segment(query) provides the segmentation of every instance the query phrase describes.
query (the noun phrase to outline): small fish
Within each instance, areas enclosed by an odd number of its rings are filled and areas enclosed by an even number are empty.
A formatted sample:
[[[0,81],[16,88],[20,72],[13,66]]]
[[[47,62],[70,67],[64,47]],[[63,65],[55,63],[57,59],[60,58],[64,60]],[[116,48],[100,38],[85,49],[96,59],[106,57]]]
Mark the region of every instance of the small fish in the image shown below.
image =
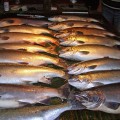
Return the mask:
[[[56,47],[51,45],[52,46],[46,47],[45,47],[37,45],[33,45],[25,43],[1,43],[0,46],[0,50],[5,50],[3,49],[10,50],[17,50],[21,51],[34,52],[32,53],[39,52],[43,52],[55,55],[57,55],[57,53],[55,49],[56,49]]]
[[[87,28],[87,29],[84,27],[72,27],[74,28],[69,28],[62,30],[58,33],[57,32],[54,36],[58,38],[67,37],[65,36],[74,35],[92,35],[105,37],[108,36],[117,36],[113,33],[109,32],[105,30],[93,28]]]
[[[58,16],[53,16],[48,18],[48,20],[56,22],[59,22],[71,20],[76,20],[88,22],[99,22],[99,21],[93,18],[87,17],[76,16],[70,15],[56,15]]]
[[[90,44],[92,45],[87,44],[89,45],[85,44],[87,45],[82,45],[70,47],[63,48],[59,53],[60,53],[59,56],[63,58],[65,58],[71,60],[82,61],[96,59],[108,57],[111,58],[120,59],[120,50],[110,47],[102,45],[96,45]]]
[[[18,18],[4,18],[0,20],[0,27],[3,27],[15,25],[28,25],[40,27],[45,27],[51,24],[51,22],[50,21],[40,20],[32,19]]]
[[[120,83],[120,70],[108,70],[104,71],[95,71],[86,73],[71,77],[68,81],[70,85],[71,85],[81,90],[84,90],[95,87],[107,85],[109,84]]]
[[[95,88],[87,90],[82,92],[76,93],[76,95],[74,94],[75,95],[77,100],[83,105],[87,108],[86,109],[97,111],[102,111],[108,113],[116,114],[120,114],[120,84],[111,84],[113,85],[108,85]]]
[[[51,43],[58,46],[59,45],[59,41],[55,38],[45,35],[30,34],[28,33],[17,33],[13,32],[15,33],[11,32],[12,33],[9,32],[7,33],[0,33],[0,43],[27,43],[36,44],[43,45],[43,46],[49,43]]]
[[[40,86],[30,85],[18,85],[4,84],[0,84],[0,107],[1,109],[6,108],[13,108],[22,107],[28,104],[33,104],[37,103],[46,104],[50,104],[49,101],[51,98],[56,97],[61,98],[61,100],[66,99],[69,94],[69,89],[67,84],[62,86],[63,87],[57,88],[53,88]]]
[[[0,33],[11,32],[16,32],[25,33],[38,34],[49,34],[53,35],[53,31],[50,30],[45,28],[32,26],[26,25],[13,25],[15,26],[11,26],[1,27],[0,29]]]
[[[102,45],[111,46],[120,45],[120,41],[116,40],[112,38],[98,36],[88,35],[70,35],[70,36],[59,39],[61,40],[60,44],[64,46],[74,46],[88,44],[98,44]]]
[[[61,67],[66,68],[66,64],[64,60],[60,58],[56,57],[51,57],[53,56],[46,55],[39,53],[33,53],[24,51],[12,50],[7,50],[3,49],[5,50],[0,50],[0,63],[14,63],[21,64],[32,65],[37,66],[51,64]]]
[[[68,71],[70,71],[67,73],[72,74],[77,74],[75,75],[79,74],[93,71],[97,71],[112,70],[119,70],[120,68],[120,59],[106,58],[100,58],[102,59],[97,59],[85,61],[73,64],[72,65],[68,67]]]
[[[51,24],[48,26],[49,29],[59,31],[59,30],[63,30],[68,28],[77,27],[83,27],[87,28],[85,29],[90,28],[103,29],[104,29],[104,28],[97,24],[88,22],[78,21],[62,21],[64,22],[59,22]]]
[[[7,84],[30,84],[40,82],[44,83],[49,84],[51,83],[51,79],[56,77],[66,79],[68,79],[68,77],[67,73],[66,73],[62,70],[52,68],[41,66],[38,67],[34,66],[24,65],[16,64],[0,63],[0,83]]]

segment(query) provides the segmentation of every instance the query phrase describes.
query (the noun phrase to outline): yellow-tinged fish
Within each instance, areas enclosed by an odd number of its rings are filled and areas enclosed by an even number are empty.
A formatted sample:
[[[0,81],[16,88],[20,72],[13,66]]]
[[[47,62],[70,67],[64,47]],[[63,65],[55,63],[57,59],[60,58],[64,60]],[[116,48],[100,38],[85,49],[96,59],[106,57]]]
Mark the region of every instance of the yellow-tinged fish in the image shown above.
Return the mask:
[[[56,46],[52,46],[52,45],[48,47],[45,47],[37,45],[33,45],[25,43],[1,43],[0,46],[0,50],[6,49],[7,51],[7,49],[12,50],[17,50],[21,51],[34,52],[32,53],[39,52],[43,52],[51,54],[56,55],[58,54],[55,49],[56,49]]]
[[[62,70],[52,68],[41,66],[38,67],[36,66],[23,65],[17,64],[10,64],[0,63],[0,83],[7,84],[29,84],[41,82],[44,83],[49,84],[51,83],[51,79],[57,77],[65,79],[68,79],[68,75]]]
[[[56,57],[53,57],[51,56],[38,53],[33,53],[24,51],[10,50],[0,50],[0,63],[16,63],[21,64],[32,65],[37,66],[51,64],[61,67],[66,68],[66,64],[64,60],[60,58]]]
[[[49,34],[53,35],[53,31],[50,30],[45,28],[32,26],[26,25],[15,25],[13,26],[1,27],[0,29],[0,33],[11,32],[15,32],[26,33],[39,34]]]
[[[0,33],[0,43],[28,43],[35,44],[44,45],[50,43],[52,43],[56,45],[59,45],[59,41],[55,38],[45,35],[39,35],[35,34],[23,33],[8,32],[6,33]]]

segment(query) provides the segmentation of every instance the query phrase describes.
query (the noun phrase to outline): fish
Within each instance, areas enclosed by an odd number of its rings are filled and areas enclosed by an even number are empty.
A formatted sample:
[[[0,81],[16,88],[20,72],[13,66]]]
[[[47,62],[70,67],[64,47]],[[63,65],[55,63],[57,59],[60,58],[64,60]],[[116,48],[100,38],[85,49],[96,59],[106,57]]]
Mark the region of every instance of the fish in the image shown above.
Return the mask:
[[[59,15],[55,16],[52,16],[48,18],[49,21],[58,22],[66,21],[71,20],[76,20],[88,22],[99,22],[99,20],[89,17],[84,17],[71,15]]]
[[[38,103],[45,104],[50,104],[49,100],[52,98],[56,97],[59,98],[63,101],[65,99],[67,99],[67,97],[69,94],[69,88],[67,84],[62,86],[59,88],[46,87],[33,85],[21,85],[5,84],[0,84],[0,109],[13,108],[24,107],[22,106],[30,105]]]
[[[76,75],[88,72],[97,71],[113,70],[119,70],[120,68],[120,59],[106,58],[99,58],[101,59],[97,59],[85,61],[76,63],[73,64],[68,67],[68,73],[70,74],[74,74]]]
[[[115,48],[102,45],[98,45],[90,44],[92,45],[87,44],[86,45],[82,45],[69,47],[64,48],[59,51],[59,57],[65,58],[71,60],[82,61],[96,59],[109,57],[110,58],[120,59],[120,50],[119,50]]]
[[[50,21],[40,20],[33,19],[21,18],[2,18],[4,19],[0,19],[0,27],[3,27],[17,25],[28,25],[40,27],[46,27],[50,24],[52,23]]]
[[[20,64],[31,65],[35,66],[46,65],[50,64],[65,68],[67,67],[65,61],[62,59],[58,57],[53,57],[49,55],[47,55],[40,53],[33,53],[24,51],[12,50],[7,50],[3,49],[5,50],[0,50],[0,63],[15,63]]]
[[[34,53],[39,52],[43,52],[51,54],[56,55],[58,54],[56,50],[56,47],[51,45],[52,46],[46,47],[45,47],[38,45],[33,45],[25,43],[1,43],[0,46],[0,50],[5,50],[3,49],[10,50],[14,50],[25,51]]]
[[[70,85],[76,87],[77,89],[84,90],[95,87],[107,85],[109,84],[120,83],[120,69],[118,70],[112,70],[100,71],[86,72],[88,73],[81,74],[71,77],[68,81]]]
[[[55,37],[60,38],[65,37],[71,35],[91,35],[100,36],[104,37],[109,36],[113,37],[116,36],[115,34],[106,30],[99,29],[93,28],[78,27],[71,27],[73,28],[69,28],[59,31],[59,33],[54,34]]]
[[[45,46],[46,44],[51,43],[58,46],[59,44],[59,42],[56,38],[45,35],[41,35],[26,33],[20,33],[10,32],[12,33],[9,32],[7,33],[0,33],[0,43],[26,43],[37,44]]]
[[[89,28],[104,29],[103,27],[98,24],[88,22],[78,21],[62,21],[64,22],[59,22],[53,23],[48,26],[49,29],[59,31],[59,30],[63,30],[68,28],[79,27],[85,27],[86,29]]]
[[[119,84],[117,83],[118,84],[107,85],[99,87],[86,90],[81,92],[79,91],[75,93],[74,94],[74,95],[79,102],[84,106],[87,108],[85,109],[96,111],[102,111],[108,113],[116,114],[120,114],[120,82]]]
[[[0,27],[0,33],[13,32],[19,32],[17,33],[21,32],[19,33],[25,33],[38,34],[49,34],[53,35],[53,31],[50,30],[46,28],[33,26],[27,25],[16,25],[12,26]]]
[[[67,80],[68,78],[68,77],[67,73],[62,70],[48,67],[42,66],[38,66],[40,67],[27,65],[16,64],[0,63],[0,85],[1,83],[6,84],[31,84],[40,82],[42,83],[51,84],[52,80],[52,78],[57,78],[55,77],[61,78]]]
[[[65,37],[60,39],[61,43],[60,41],[60,45],[67,46],[75,46],[87,44],[98,44],[108,46],[115,46],[120,45],[120,41],[117,40],[113,38],[105,37],[98,36],[88,35],[71,35],[67,37]]]

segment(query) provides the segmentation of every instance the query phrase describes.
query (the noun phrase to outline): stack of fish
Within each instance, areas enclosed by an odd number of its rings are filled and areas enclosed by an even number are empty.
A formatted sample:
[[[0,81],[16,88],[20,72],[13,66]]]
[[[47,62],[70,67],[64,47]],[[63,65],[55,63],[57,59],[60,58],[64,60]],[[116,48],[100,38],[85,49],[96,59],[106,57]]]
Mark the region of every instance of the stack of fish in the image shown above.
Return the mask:
[[[120,113],[120,50],[117,48],[120,44],[119,37],[117,36],[113,33],[108,31],[99,21],[92,18],[88,18],[76,16],[71,16],[59,15],[61,16],[56,16],[49,18],[49,20],[57,22],[50,25],[49,26],[50,29],[58,31],[56,35],[57,39],[58,37],[60,41],[60,43],[63,47],[62,48],[59,52],[59,56],[62,58],[69,60],[76,61],[76,63],[74,63],[68,67],[68,74],[71,75],[68,81],[69,84],[74,87],[80,90],[76,93],[73,95],[77,97],[75,98],[80,101],[82,105],[84,105],[87,109],[94,110],[98,110],[110,113]],[[114,39],[117,38],[119,39]]]

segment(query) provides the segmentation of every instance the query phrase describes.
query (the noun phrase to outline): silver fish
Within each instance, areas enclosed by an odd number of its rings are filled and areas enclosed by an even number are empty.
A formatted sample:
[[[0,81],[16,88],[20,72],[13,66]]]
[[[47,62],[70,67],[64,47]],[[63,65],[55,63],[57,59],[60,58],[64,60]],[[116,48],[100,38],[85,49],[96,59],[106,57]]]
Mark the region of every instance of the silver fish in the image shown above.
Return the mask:
[[[93,71],[97,71],[110,70],[117,70],[118,69],[119,71],[120,67],[120,59],[105,58],[100,58],[102,59],[97,59],[85,61],[73,64],[68,67],[68,71],[70,71],[67,73],[72,74],[79,74]]]
[[[24,51],[10,50],[0,50],[0,63],[16,63],[21,64],[32,65],[37,66],[51,64],[61,67],[66,68],[66,64],[64,60],[60,58],[56,57],[51,57],[53,56],[46,55],[39,53],[33,53]]]
[[[11,32],[15,32],[26,33],[39,34],[44,34],[42,33],[46,34],[50,34],[53,35],[53,31],[50,30],[45,28],[32,26],[26,25],[13,25],[15,26],[11,26],[1,27],[0,29],[0,33]]]
[[[1,43],[0,46],[0,50],[6,49],[13,50],[17,50],[31,52],[35,53],[36,52],[43,52],[56,55],[58,54],[55,49],[56,49],[56,46],[52,46],[52,45],[48,47],[45,47],[37,45],[33,45],[25,43]]]
[[[120,59],[120,50],[110,47],[101,45],[89,45],[85,44],[87,45],[82,45],[70,47],[63,48],[59,53],[60,53],[59,56],[63,58],[68,58],[66,59],[81,61],[85,60],[89,60],[101,58],[107,57],[112,58]]]
[[[111,84],[113,85],[108,85],[99,87],[92,89],[87,90],[82,92],[76,93],[76,95],[75,95],[77,100],[81,102],[80,103],[86,107],[86,109],[106,112],[106,113],[119,114],[120,114],[120,84]]]
[[[59,22],[71,20],[76,20],[88,22],[100,22],[96,19],[88,17],[84,17],[71,15],[56,15],[58,16],[53,16],[48,18],[48,20],[56,22]]]
[[[8,32],[4,33],[0,33],[0,43],[29,43],[34,44],[45,45],[49,43],[50,43],[54,44],[58,46],[59,45],[59,41],[55,38],[45,35],[41,35],[40,33],[40,35],[27,33],[17,33],[13,32],[9,33],[11,32]]]
[[[58,88],[53,88],[40,86],[30,85],[18,85],[4,84],[0,84],[0,107],[1,109],[6,108],[15,108],[24,106],[28,104],[33,104],[37,103],[46,104],[50,104],[50,103],[46,101],[50,99],[50,98],[57,97],[63,99],[61,100],[66,99],[69,94],[69,90],[68,85],[63,85],[62,87]]]
[[[72,21],[68,20],[70,21],[57,22],[49,25],[48,28],[52,30],[57,30],[55,31],[63,30],[68,28],[77,27],[86,27],[86,29],[89,28],[95,28],[100,29],[104,29],[104,28],[97,24],[88,22],[78,21],[74,21],[70,20]]]
[[[7,84],[30,84],[40,82],[44,83],[49,84],[51,83],[51,79],[57,77],[65,79],[68,79],[68,75],[62,70],[60,70],[52,68],[42,66],[38,67],[34,66],[23,65],[15,64],[2,64],[1,62],[0,67],[0,83]]]
[[[52,23],[50,21],[40,20],[32,19],[18,18],[4,18],[0,20],[0,27],[10,26],[15,25],[28,25],[40,27],[44,27],[45,25],[45,27],[49,25],[50,24]]]
[[[74,46],[88,44],[98,44],[102,45],[111,46],[120,45],[120,41],[116,40],[112,38],[98,36],[88,35],[70,35],[70,36],[59,39],[61,40],[60,44],[64,46]]]
[[[86,73],[71,77],[68,81],[70,85],[71,85],[81,90],[84,90],[95,87],[107,85],[109,84],[120,83],[120,70],[107,70],[109,71],[105,70],[107,71],[100,71],[90,72]]]

